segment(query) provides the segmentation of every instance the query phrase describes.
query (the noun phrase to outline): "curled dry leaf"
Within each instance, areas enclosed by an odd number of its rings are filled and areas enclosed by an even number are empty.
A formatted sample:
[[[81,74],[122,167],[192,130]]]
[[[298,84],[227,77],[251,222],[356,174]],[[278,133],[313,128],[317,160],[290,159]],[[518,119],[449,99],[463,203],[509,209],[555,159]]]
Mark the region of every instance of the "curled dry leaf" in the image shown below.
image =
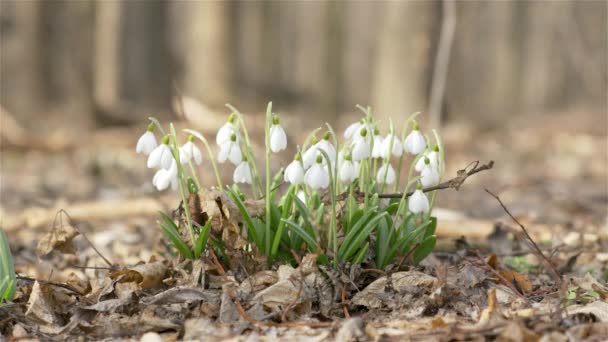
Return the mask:
[[[406,291],[410,288],[425,288],[432,289],[437,281],[435,277],[430,276],[421,272],[415,271],[410,271],[408,272],[397,272],[392,275],[392,286],[397,293],[401,293]],[[373,282],[360,292],[353,297],[352,303],[355,305],[365,306],[369,308],[378,308],[382,307],[384,294],[388,284],[387,277],[383,276]]]
[[[574,305],[567,308],[565,312],[569,315],[572,315],[581,313],[586,314],[590,314],[596,317],[598,321],[604,322],[608,322],[608,303],[598,300],[589,304],[583,305]]]
[[[25,316],[30,319],[43,325],[57,325],[61,324],[61,319],[59,315],[57,315],[53,307],[53,302],[49,297],[49,286],[41,285],[37,280],[33,286],[27,306],[27,310]]]
[[[161,261],[137,265],[128,269],[124,269],[110,273],[110,277],[113,279],[117,279],[120,283],[129,282],[135,282],[143,289],[150,288],[162,283],[167,273],[167,266]]]
[[[82,294],[85,295],[91,292],[92,288],[90,283],[88,280],[84,280],[80,278],[73,272],[72,272],[68,275],[66,283],[71,286],[77,290]]]
[[[44,235],[38,243],[36,251],[39,257],[44,257],[51,253],[55,249],[67,254],[72,254],[76,251],[72,241],[79,233],[77,229],[70,225],[63,225],[56,228],[52,231]]]

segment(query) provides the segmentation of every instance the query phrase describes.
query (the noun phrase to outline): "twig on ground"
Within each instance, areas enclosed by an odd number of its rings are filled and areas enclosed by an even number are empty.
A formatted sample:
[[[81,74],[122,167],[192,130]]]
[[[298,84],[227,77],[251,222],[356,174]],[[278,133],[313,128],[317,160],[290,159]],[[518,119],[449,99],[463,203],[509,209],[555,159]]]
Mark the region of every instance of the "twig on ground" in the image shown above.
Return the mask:
[[[504,277],[496,270],[490,265],[488,263],[479,253],[478,251],[474,250],[473,252],[483,264],[486,268],[496,276],[507,286],[519,297],[525,300],[528,304],[530,303],[527,297],[521,292],[519,288],[515,286],[512,282],[508,280]]]
[[[345,287],[344,284],[341,288],[341,303],[342,305],[345,318],[349,318],[351,317],[349,312],[348,310],[348,306],[346,303],[346,294]]]
[[[208,250],[217,269],[220,274],[221,275],[225,275],[226,272],[224,268],[220,262],[218,258],[213,249],[214,248],[209,248]]]
[[[512,214],[497,195],[493,193],[489,190],[485,188],[485,191],[497,200],[503,209],[516,224],[521,228],[525,235],[528,241],[532,246],[539,259],[543,260],[547,267],[554,277],[558,285],[562,285],[562,278],[559,272],[552,263],[545,255],[530,235],[524,225],[519,222]]]
[[[284,309],[281,314],[281,321],[283,322],[287,321],[286,316],[290,309],[294,307],[299,299],[300,299],[303,289],[303,283],[302,279],[298,278],[297,278],[299,282],[299,288],[297,293],[293,301],[290,302]],[[290,278],[290,282],[294,279]]]
[[[71,286],[67,284],[60,283],[51,281],[37,279],[25,276],[17,275],[16,274],[16,279],[25,281],[30,282],[39,282],[40,284],[49,285],[57,287],[60,287],[70,291],[80,296],[84,295],[79,291]]]

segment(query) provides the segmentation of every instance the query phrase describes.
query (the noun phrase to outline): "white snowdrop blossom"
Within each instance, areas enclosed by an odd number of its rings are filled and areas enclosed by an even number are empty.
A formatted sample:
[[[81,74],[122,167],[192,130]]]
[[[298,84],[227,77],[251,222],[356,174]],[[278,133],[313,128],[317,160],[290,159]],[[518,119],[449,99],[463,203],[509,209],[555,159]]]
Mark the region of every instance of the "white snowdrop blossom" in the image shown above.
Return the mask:
[[[382,150],[383,140],[381,135],[375,133],[373,137],[373,143],[372,152],[371,154],[372,158],[382,158],[383,152],[382,154]]]
[[[304,179],[304,169],[301,161],[299,155],[285,168],[284,181],[288,182],[294,185],[303,183]]]
[[[421,172],[426,164],[425,163],[425,158],[428,158],[430,162],[430,165],[433,166],[437,169],[438,169],[439,163],[439,157],[438,148],[439,147],[435,146],[434,150],[429,152],[426,152],[423,157],[419,158],[415,166],[415,170],[418,172]]]
[[[330,136],[329,137],[329,132],[326,132],[323,138],[315,145],[318,151],[319,150],[323,150],[329,157],[332,164],[334,163],[337,156],[336,148],[333,145],[329,140]]]
[[[382,142],[382,147],[381,152],[383,158],[388,158],[392,156],[400,157],[403,152],[403,146],[400,140],[397,136],[393,134],[388,134]],[[392,149],[391,146],[391,137],[392,139]]]
[[[410,133],[406,138],[403,145],[405,153],[410,153],[416,155],[423,152],[426,148],[426,141],[424,137],[420,131],[416,122],[414,122],[413,129]]]
[[[364,119],[361,119],[361,120],[354,123],[348,126],[344,132],[344,137],[348,140],[352,138],[359,132],[362,127],[364,127]]]
[[[370,156],[370,147],[368,142],[366,138],[367,133],[367,129],[362,129],[360,133],[360,138],[353,141],[352,150],[352,160],[357,162],[366,159]]]
[[[158,191],[162,191],[166,189],[170,184],[173,189],[177,189],[177,173],[178,175],[177,163],[173,159],[170,166],[168,169],[161,168],[157,171],[153,177],[152,183]]]
[[[252,175],[250,166],[247,160],[243,159],[238,165],[235,169],[233,175],[233,179],[234,183],[242,183],[251,184],[252,182]]]
[[[421,189],[418,189],[410,196],[408,206],[410,211],[415,214],[424,213],[428,212],[430,208],[429,201],[426,195],[422,191]]]
[[[147,168],[153,168],[160,167],[167,170],[171,167],[171,164],[174,159],[170,149],[168,145],[169,141],[169,136],[164,136],[162,142],[162,143],[153,150],[148,157],[147,162]]]
[[[340,181],[345,184],[349,184],[353,182],[357,178],[358,174],[358,163],[352,161],[350,156],[347,156],[340,164],[339,173],[338,173]]]
[[[437,167],[431,165],[429,159],[425,157],[425,165],[421,172],[421,177],[420,181],[424,187],[428,187],[433,186],[439,184],[440,176],[438,172]]]
[[[218,130],[216,137],[216,141],[217,145],[221,146],[227,143],[231,140],[232,135],[238,135],[238,131],[236,125],[234,124],[235,114],[231,114],[228,119],[226,123]]]
[[[154,124],[150,123],[146,131],[138,140],[136,147],[136,153],[142,153],[148,156],[158,145],[154,133],[153,134],[154,128]]]
[[[394,184],[394,183],[396,179],[396,174],[394,169],[390,163],[384,163],[378,170],[376,180],[378,184],[389,184],[387,185]]]
[[[309,168],[306,172],[304,177],[304,181],[310,188],[315,189],[326,189],[329,185],[329,176],[327,168],[322,165],[322,157],[318,155],[315,164]]]
[[[202,154],[199,148],[193,143],[194,137],[189,135],[187,142],[179,148],[180,159],[180,163],[183,165],[188,163],[192,158],[194,161],[199,166],[202,162]]]
[[[236,138],[236,134],[233,134],[228,142],[220,146],[220,150],[218,154],[218,162],[223,163],[228,159],[232,164],[237,165],[241,164],[242,158],[242,153]]]
[[[276,153],[282,150],[286,149],[287,143],[287,139],[285,131],[279,123],[278,117],[274,115],[273,120],[273,124],[270,128],[270,147],[272,152]]]
[[[304,169],[307,169],[311,167],[315,162],[318,153],[317,152],[317,142],[313,139],[311,146],[303,153],[302,158]]]

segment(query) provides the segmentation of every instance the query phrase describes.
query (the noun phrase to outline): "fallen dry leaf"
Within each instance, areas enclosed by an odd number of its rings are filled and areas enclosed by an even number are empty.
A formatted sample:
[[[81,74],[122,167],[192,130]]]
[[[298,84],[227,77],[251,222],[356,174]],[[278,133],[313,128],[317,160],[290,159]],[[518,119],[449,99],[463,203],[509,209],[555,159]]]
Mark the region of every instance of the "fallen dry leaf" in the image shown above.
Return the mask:
[[[435,284],[437,280],[436,278],[417,271],[411,271],[407,272],[397,272],[392,275],[392,286],[397,293],[402,293],[412,287],[421,288],[426,288],[430,290]],[[365,306],[369,308],[380,308],[383,304],[383,296],[387,287],[387,277],[383,276],[373,282],[360,292],[355,295],[352,300],[352,304]]]
[[[151,288],[162,283],[167,273],[167,266],[162,261],[153,262],[137,265],[133,267],[116,271],[110,273],[110,278],[115,279],[122,283],[127,282],[135,282],[143,289]]]
[[[44,235],[38,243],[36,251],[39,257],[44,257],[51,253],[55,249],[67,254],[72,254],[75,252],[75,248],[72,242],[73,238],[79,235],[78,230],[70,225],[66,224],[52,230],[52,231]]]

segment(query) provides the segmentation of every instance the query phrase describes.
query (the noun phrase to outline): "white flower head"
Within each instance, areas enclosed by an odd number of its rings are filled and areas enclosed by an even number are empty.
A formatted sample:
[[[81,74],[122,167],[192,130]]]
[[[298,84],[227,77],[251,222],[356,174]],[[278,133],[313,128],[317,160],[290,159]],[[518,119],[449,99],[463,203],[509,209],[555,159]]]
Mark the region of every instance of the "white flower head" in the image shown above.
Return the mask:
[[[243,158],[243,159],[234,170],[233,179],[234,183],[240,183],[251,184],[252,182],[252,175],[250,166],[246,158]]]
[[[284,181],[288,182],[294,185],[303,183],[304,179],[304,170],[303,165],[301,160],[301,156],[298,152],[293,161],[289,164],[285,170],[284,177]]]
[[[270,129],[270,148],[272,152],[276,153],[280,151],[285,149],[287,145],[287,138],[284,129],[280,126],[278,116],[275,115],[273,118],[273,123]]]
[[[237,135],[238,139],[238,131],[236,126],[234,122],[236,114],[232,113],[228,118],[227,122],[218,130],[216,137],[216,141],[217,145],[221,146],[227,143],[231,140],[232,135]]]
[[[147,128],[146,132],[139,138],[136,147],[136,153],[142,153],[148,156],[158,145],[154,133],[154,123],[150,123]]]
[[[202,154],[200,150],[194,143],[194,136],[190,135],[187,142],[179,148],[180,159],[180,163],[183,165],[188,163],[192,158],[194,161],[199,166],[202,162]]]
[[[426,148],[426,140],[422,134],[419,130],[418,124],[414,121],[413,125],[413,129],[410,133],[406,138],[403,145],[405,153],[410,153],[416,155],[423,152]]]
[[[373,143],[372,152],[371,154],[372,158],[382,158],[382,147],[383,139],[381,135],[379,133],[379,129],[376,127],[374,131],[373,138]]]
[[[408,206],[410,211],[415,214],[424,213],[428,212],[430,208],[429,201],[427,197],[419,187],[414,192],[409,199]]]
[[[381,153],[383,158],[388,158],[392,156],[400,157],[403,152],[403,146],[400,139],[394,134],[390,134],[386,136],[382,142],[382,146]],[[391,139],[392,141],[392,149],[391,146]]]
[[[321,140],[315,144],[316,148],[323,151],[328,155],[330,160],[332,164],[335,162],[337,155],[336,149],[330,141],[329,142],[330,136],[330,132],[326,132]]]
[[[344,137],[348,140],[352,138],[357,134],[364,125],[365,121],[365,119],[361,119],[361,120],[354,123],[348,126],[344,132]]]
[[[345,184],[349,184],[353,182],[357,178],[358,174],[358,162],[353,162],[351,156],[348,154],[340,164],[339,172],[338,175],[341,182]]]
[[[153,168],[160,167],[167,170],[171,167],[171,164],[174,159],[170,149],[168,145],[169,143],[169,135],[163,137],[162,143],[155,148],[150,154],[147,160],[147,168]]]
[[[425,153],[423,157],[419,158],[415,166],[415,170],[418,172],[421,172],[426,164],[425,163],[425,158],[429,159],[430,164],[439,170],[439,149],[438,145],[435,145],[432,151],[428,152]]]
[[[177,188],[177,173],[178,175],[177,165],[174,159],[173,159],[169,168],[170,169],[166,169],[162,168],[157,171],[153,177],[152,183],[158,191],[162,191],[166,189],[170,184],[173,190]]]
[[[440,180],[440,176],[436,166],[430,164],[430,158],[424,157],[425,161],[425,165],[421,172],[421,178],[420,180],[423,186],[427,187],[438,185]]]
[[[396,174],[394,169],[390,163],[384,163],[378,170],[376,180],[378,184],[389,184],[387,185],[394,184],[394,183],[396,179]]]
[[[369,158],[370,154],[370,148],[367,137],[367,129],[363,128],[360,132],[360,138],[354,139],[352,147],[352,160],[357,162],[365,159]]]
[[[304,169],[308,169],[309,168],[314,164],[317,157],[317,142],[315,137],[313,135],[310,147],[302,154],[302,158]]]
[[[304,177],[304,181],[310,188],[315,189],[326,189],[329,185],[329,176],[327,168],[322,165],[322,156],[319,154],[316,159],[315,163],[307,170]]]
[[[237,140],[236,134],[233,133],[230,140],[226,143],[220,146],[220,150],[218,154],[218,162],[223,163],[228,159],[232,164],[237,165],[241,164],[242,158],[242,153]]]

